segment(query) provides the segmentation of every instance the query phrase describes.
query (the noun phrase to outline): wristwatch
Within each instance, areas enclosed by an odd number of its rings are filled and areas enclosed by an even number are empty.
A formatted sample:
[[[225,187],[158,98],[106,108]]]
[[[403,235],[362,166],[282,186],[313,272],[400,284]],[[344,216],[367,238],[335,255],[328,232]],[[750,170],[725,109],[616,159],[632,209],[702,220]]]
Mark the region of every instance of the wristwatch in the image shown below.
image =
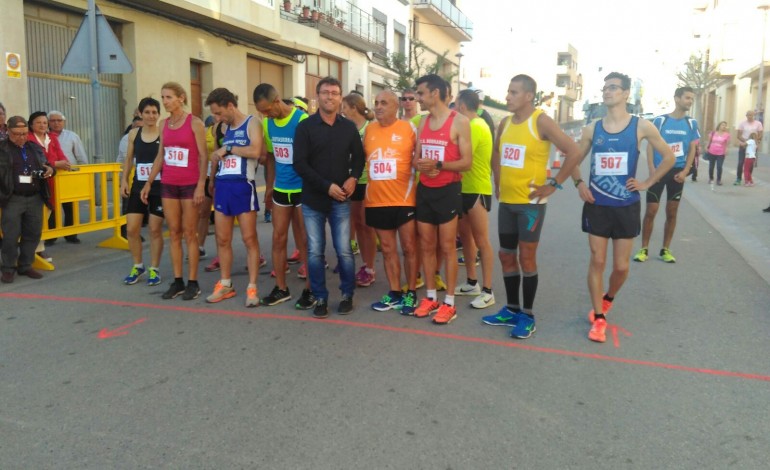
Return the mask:
[[[546,183],[549,185],[554,187],[558,189],[563,189],[563,187],[557,182],[555,178],[551,177],[549,178],[547,178]]]
[[[232,145],[226,145],[225,147],[226,155],[231,155],[232,153]]]
[[[439,160],[439,161],[436,162],[436,168],[437,170],[441,170],[443,166],[443,162]]]

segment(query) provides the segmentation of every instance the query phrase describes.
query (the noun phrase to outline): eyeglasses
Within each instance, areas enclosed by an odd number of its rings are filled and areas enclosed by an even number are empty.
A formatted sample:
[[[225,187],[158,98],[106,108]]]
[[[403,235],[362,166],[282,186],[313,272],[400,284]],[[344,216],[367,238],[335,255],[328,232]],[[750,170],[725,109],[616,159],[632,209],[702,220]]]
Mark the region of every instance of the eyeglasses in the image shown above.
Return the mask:
[[[400,101],[414,101],[415,99],[415,97],[413,96],[409,96],[407,97],[400,97]]]
[[[11,131],[10,133],[9,131],[9,135],[13,137],[19,138],[27,136],[29,134],[26,132],[15,132]]]
[[[59,122],[64,122],[64,120],[62,119],[49,119],[48,123]]]
[[[318,95],[322,96],[339,97],[341,96],[341,93],[337,91],[322,91],[318,93],[320,94]]]
[[[623,86],[613,84],[612,85],[608,85],[604,87],[600,90],[602,93],[607,92],[613,92],[619,90],[624,90]]]

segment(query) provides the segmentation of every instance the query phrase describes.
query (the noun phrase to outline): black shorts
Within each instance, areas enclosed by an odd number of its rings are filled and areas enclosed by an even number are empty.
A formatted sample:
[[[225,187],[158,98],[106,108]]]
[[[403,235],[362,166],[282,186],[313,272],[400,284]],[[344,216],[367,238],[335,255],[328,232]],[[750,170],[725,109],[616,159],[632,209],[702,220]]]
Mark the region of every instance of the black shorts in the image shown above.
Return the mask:
[[[302,191],[296,192],[285,192],[278,189],[273,189],[272,199],[274,204],[283,207],[301,207],[302,203]]]
[[[638,201],[630,205],[618,207],[612,206],[601,206],[593,204],[585,203],[583,208],[582,217],[582,230],[587,233],[604,238],[615,239],[627,239],[634,238],[640,234],[641,230],[640,202]]]
[[[454,182],[444,186],[436,188],[424,186],[422,183],[418,184],[416,195],[416,218],[419,222],[428,223],[434,225],[440,225],[448,222],[461,214],[462,210],[461,182]]]
[[[415,219],[416,211],[415,207],[405,206],[392,206],[388,207],[383,207],[365,208],[365,219],[366,225],[379,230],[395,230],[404,224]]]
[[[535,243],[539,242],[546,213],[546,204],[516,204],[500,203],[498,206],[498,232],[501,251],[513,252],[517,250],[519,241],[531,243]]]
[[[165,184],[161,183],[161,198],[166,199],[176,199],[180,200],[189,199],[193,199],[194,194],[197,184],[189,185],[177,185]]]
[[[480,200],[482,206],[489,212],[491,211],[492,203],[492,199],[491,195],[486,195],[474,193],[462,193],[462,208],[463,214],[467,214],[475,205],[477,200]]]
[[[679,201],[682,195],[684,184],[684,182],[677,182],[673,177],[684,169],[682,168],[671,168],[661,179],[647,190],[646,197],[646,203],[660,203],[664,187],[666,189],[667,201]]]
[[[367,185],[365,184],[357,184],[353,194],[350,198],[351,201],[358,202],[363,201],[365,197]]]
[[[144,204],[141,200],[140,194],[142,187],[137,188],[134,184],[127,200],[125,214],[140,214],[144,215],[149,214],[164,218],[162,203],[162,199],[159,195],[151,193],[148,197],[148,204]]]

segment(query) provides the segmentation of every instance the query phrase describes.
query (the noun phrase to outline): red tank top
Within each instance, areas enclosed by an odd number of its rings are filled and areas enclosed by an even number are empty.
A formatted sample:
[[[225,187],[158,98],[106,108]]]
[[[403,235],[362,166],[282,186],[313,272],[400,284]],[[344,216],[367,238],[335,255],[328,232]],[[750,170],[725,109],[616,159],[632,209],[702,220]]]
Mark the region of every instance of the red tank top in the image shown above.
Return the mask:
[[[162,168],[162,183],[174,185],[184,186],[197,184],[200,175],[199,170],[199,154],[197,144],[191,123],[192,115],[188,114],[183,124],[178,129],[171,129],[167,118],[163,129],[162,139],[164,155],[164,160]]]
[[[441,128],[435,131],[430,130],[431,116],[427,117],[420,136],[421,150],[421,158],[428,158],[445,162],[459,161],[460,157],[459,146],[451,140],[450,133],[452,124],[457,112],[452,110],[449,116]],[[461,180],[461,174],[455,171],[441,170],[435,178],[430,178],[423,174],[420,174],[420,181],[424,186],[431,187],[441,187]]]

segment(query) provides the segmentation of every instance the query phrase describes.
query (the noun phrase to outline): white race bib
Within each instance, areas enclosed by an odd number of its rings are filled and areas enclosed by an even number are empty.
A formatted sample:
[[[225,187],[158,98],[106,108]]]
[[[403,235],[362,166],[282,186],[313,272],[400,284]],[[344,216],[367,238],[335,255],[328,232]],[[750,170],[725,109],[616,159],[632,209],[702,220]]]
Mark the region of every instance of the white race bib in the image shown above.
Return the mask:
[[[165,147],[165,151],[164,158],[166,164],[170,166],[179,167],[188,167],[189,150],[184,148],[174,147]]]
[[[275,159],[277,163],[288,164],[290,165],[293,164],[293,146],[289,144],[273,144],[273,152]]]
[[[136,163],[136,177],[138,181],[148,181],[149,176],[152,168],[153,163]]]
[[[422,145],[422,158],[427,159],[444,162],[445,154],[445,147],[436,145]]]
[[[526,150],[526,146],[513,144],[503,144],[502,148],[501,165],[513,168],[522,169],[524,168]]]
[[[595,154],[594,166],[595,174],[599,176],[623,176],[628,175],[628,152],[599,152]]]
[[[684,153],[683,142],[676,142],[669,144],[671,149],[676,157],[680,157],[684,156]]]
[[[374,181],[395,180],[397,177],[397,159],[377,159],[369,161],[369,179]]]
[[[242,158],[238,156],[233,155],[229,155],[222,159],[220,163],[218,175],[220,176],[229,175],[241,175],[241,170]]]

